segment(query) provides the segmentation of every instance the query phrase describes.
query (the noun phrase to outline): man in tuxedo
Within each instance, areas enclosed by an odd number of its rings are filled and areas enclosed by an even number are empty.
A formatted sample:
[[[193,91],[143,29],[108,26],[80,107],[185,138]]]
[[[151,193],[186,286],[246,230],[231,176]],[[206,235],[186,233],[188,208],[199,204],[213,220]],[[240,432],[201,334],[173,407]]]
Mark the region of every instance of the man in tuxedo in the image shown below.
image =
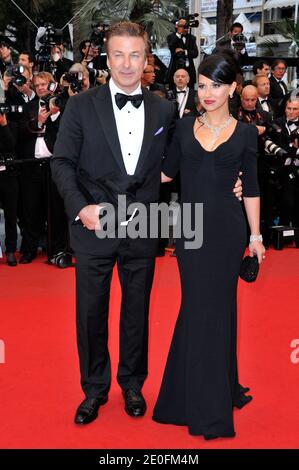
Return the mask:
[[[270,85],[270,95],[273,100],[275,100],[278,110],[280,116],[282,116],[284,112],[285,108],[286,102],[289,96],[289,94],[287,86],[283,80],[283,78],[286,72],[287,68],[286,62],[282,59],[276,59],[272,64],[271,68]]]
[[[253,81],[253,85],[256,86],[257,90],[258,99],[257,100],[256,107],[257,111],[261,113],[265,112],[269,114],[270,120],[272,120],[275,118],[276,110],[276,103],[274,99],[269,96],[270,90],[270,82],[268,77],[264,75],[256,75]]]
[[[228,35],[228,39],[223,39],[218,42],[216,47],[213,51],[213,53],[220,53],[224,50],[227,49],[232,51],[236,60],[240,67],[243,65],[245,65],[248,58],[248,54],[246,50],[245,42],[245,38],[243,35],[243,27],[241,23],[236,22],[231,25]]]
[[[75,416],[75,424],[86,424],[96,419],[100,406],[107,402],[111,381],[111,372],[108,345],[108,317],[110,286],[113,268],[117,264],[122,293],[120,321],[120,344],[117,380],[122,390],[127,414],[133,417],[143,416],[146,410],[146,403],[141,391],[147,375],[148,353],[148,319],[150,294],[154,272],[155,257],[158,246],[158,239],[124,237],[98,238],[95,231],[100,231],[98,202],[107,202],[112,187],[118,188],[118,195],[134,192],[134,200],[146,205],[159,200],[161,163],[167,138],[167,132],[173,121],[173,105],[140,86],[142,73],[147,64],[148,38],[141,26],[130,22],[114,24],[106,34],[107,61],[111,76],[110,83],[70,98],[63,116],[51,163],[53,177],[64,200],[67,213],[70,220],[71,244],[76,256],[77,336],[82,388],[86,398],[77,409]],[[96,201],[90,194],[97,183]],[[89,186],[82,183],[82,174],[89,180]]]
[[[167,41],[169,49],[171,53],[171,59],[167,74],[166,82],[169,83],[170,88],[174,88],[173,76],[176,70],[183,68],[188,71],[190,78],[189,87],[193,89],[196,81],[196,73],[193,60],[198,56],[198,48],[196,42],[196,37],[189,32],[188,31],[189,27],[186,19],[182,18],[176,23],[176,31],[167,36]]]
[[[174,77],[176,102],[177,102],[177,109],[178,117],[181,118],[187,115],[196,115],[197,113],[196,102],[196,98],[197,94],[195,90],[191,89],[188,85],[190,80],[190,77],[188,73],[185,69],[179,69],[175,72]]]

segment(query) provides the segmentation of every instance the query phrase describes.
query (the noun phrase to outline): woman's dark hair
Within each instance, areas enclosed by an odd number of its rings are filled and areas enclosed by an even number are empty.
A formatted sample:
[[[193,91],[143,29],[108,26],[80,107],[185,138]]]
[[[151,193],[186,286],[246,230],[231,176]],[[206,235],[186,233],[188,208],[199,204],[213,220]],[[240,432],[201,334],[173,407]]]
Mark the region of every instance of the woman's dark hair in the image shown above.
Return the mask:
[[[209,56],[205,58],[198,68],[198,74],[203,75],[213,81],[224,84],[232,84],[236,79],[236,75],[238,71],[237,64],[232,54],[229,50],[225,49]]]

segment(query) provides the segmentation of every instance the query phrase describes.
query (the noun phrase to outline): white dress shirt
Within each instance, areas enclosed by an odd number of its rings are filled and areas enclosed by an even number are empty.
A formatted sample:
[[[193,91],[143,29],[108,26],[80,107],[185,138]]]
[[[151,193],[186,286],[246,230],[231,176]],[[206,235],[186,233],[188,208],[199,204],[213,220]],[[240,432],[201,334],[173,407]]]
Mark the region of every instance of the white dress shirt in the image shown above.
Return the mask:
[[[177,95],[177,99],[179,116],[181,119],[183,116],[187,101],[189,92],[189,87],[185,87],[184,89],[180,90],[178,88],[176,89]],[[185,91],[185,93],[178,93],[181,91]]]
[[[118,135],[124,163],[128,175],[133,175],[137,165],[143,141],[145,116],[144,107],[144,102],[142,102],[139,108],[135,108],[129,100],[122,109],[118,108],[115,101],[115,97],[116,93],[127,94],[117,86],[111,77],[109,82],[109,86],[111,94],[114,114],[115,118]],[[142,94],[141,85],[139,85],[130,95]]]
[[[262,108],[264,111],[269,112],[269,107],[267,98],[264,98],[258,97],[259,100]],[[264,101],[263,103],[261,102]]]

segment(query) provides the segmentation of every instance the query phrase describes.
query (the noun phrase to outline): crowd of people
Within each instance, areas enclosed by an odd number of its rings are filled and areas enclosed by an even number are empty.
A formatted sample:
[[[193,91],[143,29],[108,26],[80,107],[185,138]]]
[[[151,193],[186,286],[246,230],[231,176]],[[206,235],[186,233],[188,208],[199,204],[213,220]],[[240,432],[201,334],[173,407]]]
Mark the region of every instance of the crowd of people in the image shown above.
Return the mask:
[[[17,224],[20,228],[22,239],[20,264],[30,263],[36,256],[38,247],[48,231],[48,260],[55,265],[59,259],[62,267],[71,265],[71,250],[63,202],[52,180],[47,159],[51,157],[64,108],[69,97],[91,88],[101,86],[110,79],[105,57],[90,39],[80,42],[81,62],[75,64],[64,56],[64,43],[52,46],[49,61],[40,65],[31,51],[19,51],[17,63],[12,60],[11,44],[8,38],[2,37],[0,46],[0,68],[5,97],[6,111],[0,114],[1,149],[2,161],[0,176],[0,197],[5,216],[6,249],[7,261],[10,266],[16,266]],[[231,50],[239,65],[237,75],[237,87],[229,102],[231,114],[239,120],[257,127],[259,135],[259,149],[258,170],[262,204],[261,213],[262,230],[266,246],[269,240],[269,227],[275,224],[298,226],[298,173],[299,169],[298,130],[299,108],[298,96],[291,96],[284,80],[287,68],[285,61],[277,58],[271,65],[261,58],[253,65],[253,79],[244,83],[241,66],[247,58],[246,47],[239,47],[239,37],[243,29],[241,24],[235,22],[231,27],[228,40],[219,42],[214,53]],[[182,18],[176,22],[176,31],[168,36],[167,41],[172,57],[168,68],[150,50],[147,57],[147,63],[141,78],[141,85],[162,98],[173,102],[176,119],[200,115],[203,111],[194,88],[196,80],[194,60],[199,54],[195,38],[188,30],[187,20]],[[162,191],[162,200],[169,202],[171,190],[179,193],[179,176],[174,183]],[[26,163],[15,165],[2,163],[5,155],[12,155]],[[165,241],[161,241],[160,255],[164,252]]]

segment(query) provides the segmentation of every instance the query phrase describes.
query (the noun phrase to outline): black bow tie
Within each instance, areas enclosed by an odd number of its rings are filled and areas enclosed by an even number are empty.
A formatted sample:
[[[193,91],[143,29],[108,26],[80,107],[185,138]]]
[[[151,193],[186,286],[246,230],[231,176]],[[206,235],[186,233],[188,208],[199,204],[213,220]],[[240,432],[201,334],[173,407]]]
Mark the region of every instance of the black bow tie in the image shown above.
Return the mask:
[[[299,121],[294,121],[296,122],[289,120],[287,122],[288,127],[289,126],[294,125],[298,126],[299,125]]]
[[[263,99],[262,101],[261,99],[261,104],[267,103],[269,101],[267,99]]]
[[[176,94],[177,92],[177,94],[181,93],[186,94],[186,90],[177,90]]]
[[[120,93],[116,93],[115,98],[116,105],[117,105],[119,109],[121,109],[125,106],[128,101],[131,101],[132,105],[136,108],[139,108],[143,100],[143,96],[142,94],[134,95],[128,95]]]

